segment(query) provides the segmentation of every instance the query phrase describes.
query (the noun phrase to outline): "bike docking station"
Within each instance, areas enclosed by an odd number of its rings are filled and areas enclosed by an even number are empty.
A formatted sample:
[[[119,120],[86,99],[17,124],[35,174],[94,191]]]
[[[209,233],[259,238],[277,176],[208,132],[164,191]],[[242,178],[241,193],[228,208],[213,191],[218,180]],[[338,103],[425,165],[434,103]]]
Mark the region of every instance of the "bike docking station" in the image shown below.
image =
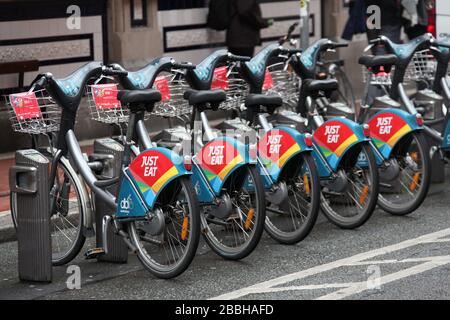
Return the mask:
[[[30,149],[17,151],[15,155],[15,165],[10,168],[9,175],[10,191],[16,195],[17,217],[18,261],[19,278],[23,281],[48,282],[52,282],[52,257],[50,221],[50,206],[48,173],[49,169],[49,160],[38,151]]]
[[[94,256],[99,261],[105,262],[126,263],[128,259],[128,247],[121,236],[114,232],[112,224],[108,224],[105,235],[103,229],[103,220],[104,216],[112,216],[116,214],[104,202],[93,195],[94,198],[96,230],[96,238],[97,248],[104,248],[104,242],[106,241],[107,252]],[[123,145],[111,138],[105,138],[103,139],[98,139],[94,141],[94,152],[90,157],[90,162],[100,161],[102,169],[98,175],[102,179],[113,179],[120,176],[121,166],[121,161],[124,149]],[[105,189],[112,194],[118,196],[119,182],[118,181]]]
[[[443,124],[439,119],[444,119],[443,106],[444,102],[442,96],[429,89],[424,89],[418,91],[415,97],[415,104],[417,109],[422,111],[425,123],[428,123],[431,128],[439,132],[442,130]],[[431,183],[441,183],[445,182],[445,163],[443,162],[439,152],[435,152],[431,154]],[[428,136],[426,138],[429,145],[433,150],[437,150],[441,145]]]

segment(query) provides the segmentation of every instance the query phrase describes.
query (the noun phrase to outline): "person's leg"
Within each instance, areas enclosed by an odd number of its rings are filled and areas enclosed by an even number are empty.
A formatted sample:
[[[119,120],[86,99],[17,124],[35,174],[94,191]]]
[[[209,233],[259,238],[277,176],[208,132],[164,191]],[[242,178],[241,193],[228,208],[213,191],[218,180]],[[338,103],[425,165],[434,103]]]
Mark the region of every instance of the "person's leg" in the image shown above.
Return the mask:
[[[231,47],[227,49],[233,54],[236,55],[251,57],[253,57],[254,51],[254,47]]]

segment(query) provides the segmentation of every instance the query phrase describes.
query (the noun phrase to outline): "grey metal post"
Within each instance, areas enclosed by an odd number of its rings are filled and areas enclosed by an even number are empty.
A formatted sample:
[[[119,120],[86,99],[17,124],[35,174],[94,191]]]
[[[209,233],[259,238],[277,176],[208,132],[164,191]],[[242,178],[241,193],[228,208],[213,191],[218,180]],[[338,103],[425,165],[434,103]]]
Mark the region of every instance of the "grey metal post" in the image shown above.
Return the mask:
[[[110,155],[112,159],[104,160],[104,167],[101,174],[104,178],[109,179],[119,176],[121,168],[122,155],[124,150],[123,145],[110,138],[103,139],[99,139],[94,142],[94,155],[100,157]],[[107,230],[107,244],[108,252],[98,257],[98,261],[126,263],[128,258],[128,248],[122,237],[114,233],[113,229],[110,223]],[[111,216],[115,214],[106,203],[95,197],[96,234],[97,247],[99,248],[103,247],[103,236],[102,223],[103,217],[107,215]],[[112,194],[117,194],[119,186],[117,183],[107,188],[107,190]]]
[[[21,150],[16,152],[15,158],[16,164],[10,168],[9,176],[10,190],[16,194],[17,223],[18,227],[17,237],[18,239],[18,263],[19,279],[27,281],[48,282],[52,282],[52,255],[50,229],[50,221],[49,180],[48,176],[49,160],[36,150]]]
[[[304,50],[305,49],[309,47],[310,30],[309,25],[310,14],[309,7],[309,0],[300,0],[300,25],[301,29],[300,40],[300,48]]]

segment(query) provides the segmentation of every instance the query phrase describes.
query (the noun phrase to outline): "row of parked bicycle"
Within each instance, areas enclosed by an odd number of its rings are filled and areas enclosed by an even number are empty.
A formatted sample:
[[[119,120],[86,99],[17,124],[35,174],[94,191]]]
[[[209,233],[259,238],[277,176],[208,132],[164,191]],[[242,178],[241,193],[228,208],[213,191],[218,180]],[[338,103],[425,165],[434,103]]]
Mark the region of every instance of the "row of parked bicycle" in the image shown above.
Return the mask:
[[[339,90],[339,82],[330,75],[318,77],[317,70],[324,53],[346,45],[322,38],[305,50],[289,49],[275,43],[263,48],[254,58],[237,56],[223,50],[216,51],[197,65],[176,62],[170,57],[157,58],[139,71],[128,71],[118,64],[106,65],[99,62],[90,62],[63,79],[55,79],[50,73],[40,74],[27,92],[7,96],[13,130],[32,135],[33,147],[51,160],[49,197],[51,210],[53,265],[67,264],[80,252],[93,222],[93,199],[103,201],[114,213],[103,218],[103,246],[86,252],[87,258],[95,258],[108,253],[107,229],[112,228],[138,256],[148,270],[160,278],[172,278],[185,271],[194,257],[201,233],[214,252],[226,259],[243,259],[256,248],[264,229],[274,239],[285,244],[296,244],[312,231],[320,209],[331,222],[342,228],[353,229],[361,226],[370,218],[377,204],[384,210],[395,215],[409,214],[418,208],[426,197],[430,182],[430,153],[439,151],[443,158],[450,147],[450,113],[430,124],[424,118],[428,108],[417,108],[403,87],[404,74],[417,52],[427,50],[434,56],[435,71],[433,88],[435,95],[441,94],[449,107],[450,91],[445,79],[450,58],[450,41],[438,42],[429,33],[406,44],[393,44],[386,36],[372,41],[372,45],[383,45],[393,53],[379,56],[364,55],[359,61],[368,72],[367,83],[383,86],[389,95],[376,98],[372,105],[363,104],[356,117],[354,109],[330,98]],[[121,135],[111,137],[120,147],[121,159],[94,153],[87,156],[82,152],[74,131],[79,105],[86,93],[92,120],[119,126]],[[145,122],[150,114],[169,119],[170,126],[151,138]],[[222,112],[226,119],[213,126],[207,116],[214,112]],[[11,193],[11,211],[16,224],[17,196]],[[441,148],[430,148],[426,135],[442,143]],[[113,161],[120,163],[120,174],[113,175],[110,170]],[[430,128],[439,121],[443,122],[441,131]]]

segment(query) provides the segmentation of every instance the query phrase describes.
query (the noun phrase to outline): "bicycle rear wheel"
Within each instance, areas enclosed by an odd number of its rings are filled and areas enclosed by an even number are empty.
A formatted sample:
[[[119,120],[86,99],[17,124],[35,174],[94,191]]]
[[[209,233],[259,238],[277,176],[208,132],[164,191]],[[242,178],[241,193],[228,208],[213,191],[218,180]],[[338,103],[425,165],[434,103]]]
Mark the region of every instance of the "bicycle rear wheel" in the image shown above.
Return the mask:
[[[267,205],[266,210],[266,217],[265,230],[272,238],[281,243],[286,244],[294,244],[304,239],[311,231],[317,219],[320,206],[320,183],[318,173],[313,159],[310,154],[302,154],[300,162],[295,161],[291,164],[300,168],[293,176],[284,178],[288,191],[288,198],[281,204],[275,207]],[[288,170],[292,173],[294,171]]]
[[[362,226],[371,216],[377,203],[379,184],[378,167],[371,147],[368,143],[364,143],[354,149],[342,159],[338,173],[338,179],[341,179],[337,187],[340,191],[335,191],[336,187],[329,185],[325,185],[322,189],[321,209],[329,220],[336,225],[344,229],[353,229]]]
[[[355,96],[352,85],[348,77],[344,71],[340,68],[336,68],[334,72],[334,77],[338,82],[339,86],[337,91],[333,93],[331,98],[332,102],[342,102],[352,110],[354,115],[356,112],[356,101]]]
[[[264,229],[265,215],[265,197],[264,188],[259,174],[255,166],[251,166],[247,165],[234,172],[228,179],[223,191],[231,200],[233,211],[229,217],[225,219],[218,219],[207,212],[201,213],[202,231],[206,241],[212,250],[225,259],[236,260],[242,259],[249,255],[256,247],[262,235]],[[251,181],[252,188],[247,187],[246,181]]]
[[[176,277],[185,271],[193,260],[198,246],[200,235],[200,219],[197,199],[195,191],[190,180],[186,176],[174,181],[165,189],[163,194],[159,196],[155,208],[161,210],[165,218],[165,223],[163,233],[152,237],[149,221],[137,221],[128,223],[128,231],[132,242],[137,249],[138,257],[147,270],[159,278],[167,279]]]
[[[422,132],[413,132],[398,143],[398,147],[394,151],[390,160],[392,165],[399,169],[398,174],[393,182],[388,182],[380,181],[381,186],[378,203],[382,209],[394,215],[405,215],[413,212],[422,204],[428,192],[430,182],[431,170],[431,165],[427,150],[427,142]]]

